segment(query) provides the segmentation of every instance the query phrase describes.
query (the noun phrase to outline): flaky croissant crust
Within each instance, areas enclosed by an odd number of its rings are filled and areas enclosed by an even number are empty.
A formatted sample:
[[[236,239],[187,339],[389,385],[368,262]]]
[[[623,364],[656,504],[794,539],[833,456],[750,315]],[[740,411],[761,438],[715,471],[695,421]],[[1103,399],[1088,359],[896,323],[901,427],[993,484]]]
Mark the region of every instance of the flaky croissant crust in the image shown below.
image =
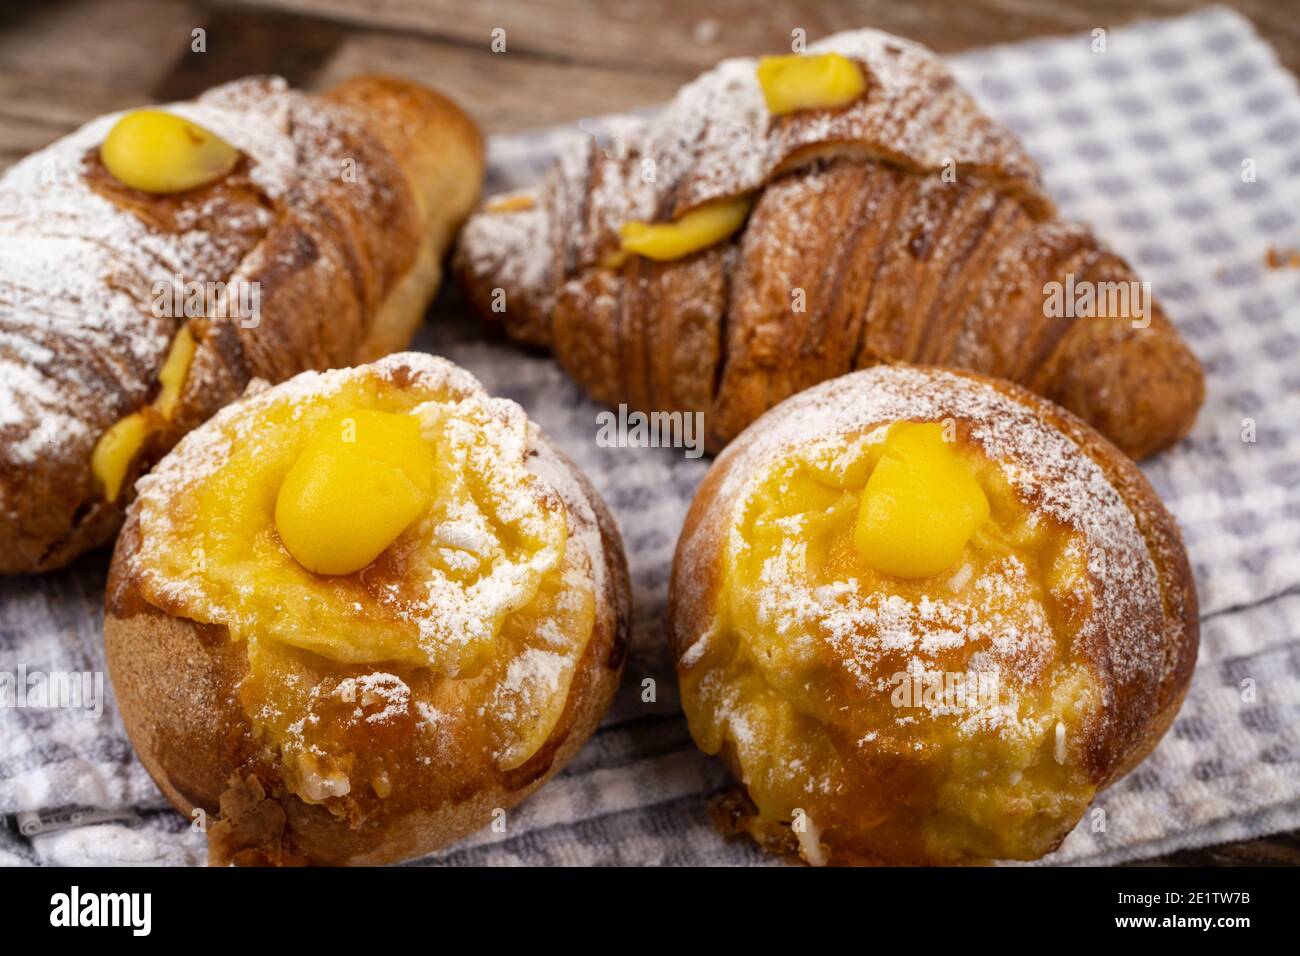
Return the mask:
[[[831,36],[809,52],[835,51],[856,60],[867,78],[866,95],[841,110],[810,110],[772,118],[765,110],[751,59],[729,60],[690,84],[654,120],[618,122],[609,142],[581,141],[569,148],[536,189],[471,216],[460,241],[456,268],[473,304],[517,340],[550,348],[572,376],[599,400],[649,410],[703,411],[711,449],[718,450],[768,407],[817,382],[888,359],[959,367],[1013,380],[1068,407],[1135,458],[1166,447],[1188,432],[1203,396],[1202,370],[1156,302],[1138,319],[1121,308],[1099,317],[1049,317],[1044,305],[1049,283],[1129,283],[1138,277],[1084,228],[1057,221],[1034,163],[1010,132],[987,116],[928,49],[886,34],[865,30]],[[705,203],[744,194],[756,197],[746,226],[728,240],[676,261],[656,262],[632,255],[618,268],[603,267],[626,220],[670,220]]]
[[[104,116],[15,165],[0,180],[0,526],[0,574],[53,569],[113,537],[135,480],[184,434],[241,393],[254,377],[277,383],[298,372],[363,362],[407,345],[439,281],[441,256],[478,195],[483,169],[482,136],[451,101],[409,80],[360,75],[317,97],[291,90],[279,78],[250,78],[214,88],[194,101],[165,107],[216,133],[241,151],[233,172],[206,186],[175,194],[147,194],[122,185],[101,164],[98,147],[120,115]],[[170,426],[152,435],[127,476],[118,502],[106,502],[91,473],[91,451],[109,426],[152,401],[171,340],[186,322],[198,345]],[[260,290],[260,312],[182,317],[156,308],[156,285],[177,279],[205,290],[223,286]]]

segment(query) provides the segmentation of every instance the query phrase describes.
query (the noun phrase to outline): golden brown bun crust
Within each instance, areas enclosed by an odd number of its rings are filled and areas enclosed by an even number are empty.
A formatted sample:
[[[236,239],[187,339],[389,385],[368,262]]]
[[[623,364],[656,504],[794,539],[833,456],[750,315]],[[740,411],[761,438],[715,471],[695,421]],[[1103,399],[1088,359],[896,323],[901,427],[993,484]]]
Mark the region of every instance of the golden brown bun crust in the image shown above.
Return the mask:
[[[1094,674],[1102,684],[1108,717],[1090,743],[1086,757],[1089,776],[1098,789],[1108,786],[1141,763],[1170,727],[1191,682],[1199,640],[1198,604],[1194,578],[1177,524],[1139,469],[1120,450],[1071,413],[1015,384],[970,373],[902,365],[880,366],[859,375],[882,376],[896,369],[933,376],[933,394],[944,395],[943,379],[954,377],[980,383],[1028,410],[1046,428],[1057,429],[1099,467],[1132,516],[1152,562],[1159,587],[1162,618],[1155,647],[1140,651],[1131,643],[1138,640],[1122,628],[1113,629],[1084,653]],[[722,452],[701,484],[687,515],[674,558],[669,595],[669,646],[680,675],[688,668],[682,661],[688,650],[713,625],[723,583],[723,552],[719,534],[744,490],[744,480],[764,460],[756,445],[780,423],[798,417],[807,436],[817,432],[804,407],[811,395],[806,392],[766,412]],[[735,795],[714,809],[719,824],[730,832],[748,832],[769,848],[791,850],[789,827],[756,826],[748,798]],[[1154,675],[1144,669],[1126,678],[1116,662],[1130,653],[1154,664]],[[739,768],[725,746],[721,756],[735,774]],[[835,381],[843,384],[860,377],[856,374]],[[871,389],[871,382],[859,381],[861,389]]]
[[[106,597],[105,633],[107,665],[123,720],[140,760],[175,809],[191,817],[198,808],[206,814],[212,863],[372,865],[396,862],[430,853],[490,823],[494,809],[509,809],[529,796],[574,756],[595,730],[617,689],[626,656],[630,626],[631,590],[621,537],[604,503],[580,471],[543,438],[544,452],[570,468],[596,516],[604,563],[604,594],[598,594],[595,628],[570,687],[563,715],[545,744],[521,767],[500,773],[488,783],[476,778],[462,781],[459,801],[393,817],[380,812],[353,827],[320,805],[311,805],[277,788],[273,774],[254,762],[249,724],[234,692],[247,666],[243,645],[230,640],[224,631],[168,615],[146,601],[126,568],[139,545],[137,512],[132,508],[115,548]],[[458,768],[442,764],[433,772],[454,776]],[[571,520],[584,520],[570,507]]]
[[[204,274],[185,274],[185,281],[225,283],[235,276],[261,287],[260,321],[248,328],[237,318],[191,319],[188,324],[198,343],[177,413],[167,427],[151,436],[126,478],[117,503],[105,504],[89,469],[94,442],[111,424],[152,400],[166,344],[184,319],[152,317],[162,349],[147,363],[121,345],[121,352],[92,357],[52,333],[36,343],[58,356],[53,366],[38,371],[85,428],[78,441],[46,446],[32,461],[11,460],[3,448],[28,432],[5,434],[0,446],[0,574],[51,570],[110,540],[119,527],[134,481],[189,431],[240,395],[253,377],[276,383],[304,370],[354,365],[402,348],[409,342],[438,286],[443,255],[479,193],[484,169],[483,140],[473,122],[448,99],[411,81],[385,76],[358,76],[319,97],[300,96],[255,79],[212,90],[197,102],[245,111],[248,123],[274,122],[261,102],[280,104],[291,97],[298,115],[327,127],[328,148],[355,164],[351,179],[340,167],[303,174],[303,182],[282,196],[268,196],[246,159],[228,176],[212,185],[178,195],[149,195],[122,186],[101,166],[96,149],[78,153],[80,183],[164,239],[194,228],[194,217],[221,242],[204,240],[213,252],[203,263]],[[304,123],[301,163],[315,152],[310,121]],[[37,408],[25,428],[36,428],[44,414]],[[147,280],[141,299],[139,308],[149,308]]]
[[[490,204],[470,218],[459,241],[454,268],[472,306],[518,341],[549,347],[569,374],[597,400],[643,410],[704,412],[709,450],[718,451],[764,411],[806,387],[883,360],[961,368],[1015,381],[1073,410],[1135,459],[1169,447],[1189,431],[1204,396],[1202,367],[1154,299],[1134,324],[1138,276],[1085,228],[1057,220],[1034,163],[1007,129],[987,117],[931,52],[901,39],[864,29],[836,35],[817,45],[857,59],[867,76],[867,94],[840,110],[811,110],[770,118],[758,102],[752,62],[729,60],[687,86],[658,117],[618,133],[619,150],[591,141],[561,158],[532,193],[529,208]],[[754,205],[743,228],[714,246],[665,263],[630,255],[617,269],[608,266],[625,221],[667,221],[701,201],[751,194]],[[1107,301],[1068,309],[1049,315],[1047,289],[1072,282]]]
[[[1067,435],[1099,466],[1127,504],[1146,543],[1159,578],[1166,625],[1163,660],[1154,707],[1142,707],[1118,723],[1126,731],[1105,761],[1105,771],[1099,774],[1099,787],[1109,786],[1140,764],[1154,749],[1173,722],[1190,686],[1199,645],[1199,607],[1195,580],[1178,525],[1142,472],[1117,448],[1073,414],[1007,383],[986,380],[1000,391],[1036,408],[1045,420]]]

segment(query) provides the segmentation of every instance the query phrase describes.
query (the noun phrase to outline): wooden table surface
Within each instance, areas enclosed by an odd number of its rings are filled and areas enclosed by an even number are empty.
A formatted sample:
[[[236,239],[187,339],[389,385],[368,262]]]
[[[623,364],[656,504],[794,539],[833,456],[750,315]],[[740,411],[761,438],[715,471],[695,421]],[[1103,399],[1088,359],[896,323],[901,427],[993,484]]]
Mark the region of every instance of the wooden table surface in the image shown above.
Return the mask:
[[[725,56],[788,50],[792,28],[803,28],[810,40],[841,29],[869,25],[901,34],[945,52],[1184,13],[1204,5],[1196,0],[810,0],[710,0],[348,0],[40,0],[0,7],[0,169],[105,111],[193,96],[214,84],[252,73],[277,72],[296,86],[317,89],[356,72],[375,70],[399,73],[427,82],[458,100],[490,134],[553,125],[665,101],[684,82]],[[1300,864],[1300,832],[1168,855],[1157,864]],[[1229,0],[1273,45],[1285,66],[1300,74],[1300,4],[1295,0]],[[202,29],[204,52],[194,52],[193,31]],[[504,53],[492,50],[494,33],[504,39]]]

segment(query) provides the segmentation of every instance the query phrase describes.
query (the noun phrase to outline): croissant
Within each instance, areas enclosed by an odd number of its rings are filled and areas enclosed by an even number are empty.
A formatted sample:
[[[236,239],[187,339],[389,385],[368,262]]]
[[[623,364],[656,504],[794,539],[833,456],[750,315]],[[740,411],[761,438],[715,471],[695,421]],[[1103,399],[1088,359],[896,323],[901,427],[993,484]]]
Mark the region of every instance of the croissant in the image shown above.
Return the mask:
[[[718,457],[696,494],[676,548],[669,593],[670,641],[691,734],[705,752],[720,755],[743,786],[714,805],[725,831],[750,835],[766,848],[814,863],[947,864],[1037,858],[1060,844],[1097,794],[1145,759],[1171,725],[1192,679],[1199,636],[1195,582],[1177,526],[1135,464],[1075,416],[1011,383],[953,370],[881,364],[806,389],[763,415]]]
[[[135,481],[183,435],[242,393],[253,378],[277,383],[298,372],[366,361],[406,345],[440,281],[441,260],[455,230],[476,201],[483,173],[483,141],[471,121],[449,100],[411,81],[363,75],[317,97],[291,91],[280,79],[256,77],[212,89],[192,103],[103,117],[13,166],[0,184],[0,574],[52,569],[111,539],[120,525]]]
[[[518,341],[548,348],[593,398],[649,411],[703,412],[709,449],[723,447],[766,408],[817,382],[889,359],[968,369],[1017,382],[1075,412],[1135,459],[1167,447],[1188,431],[1204,395],[1201,366],[1131,268],[1083,227],[1058,221],[1033,161],[1010,132],[986,115],[930,50],[884,33],[866,30],[833,35],[799,58],[727,60],[686,86],[657,118],[616,123],[608,143],[580,142],[563,154],[537,187],[493,200],[466,222],[453,267],[473,306]]]

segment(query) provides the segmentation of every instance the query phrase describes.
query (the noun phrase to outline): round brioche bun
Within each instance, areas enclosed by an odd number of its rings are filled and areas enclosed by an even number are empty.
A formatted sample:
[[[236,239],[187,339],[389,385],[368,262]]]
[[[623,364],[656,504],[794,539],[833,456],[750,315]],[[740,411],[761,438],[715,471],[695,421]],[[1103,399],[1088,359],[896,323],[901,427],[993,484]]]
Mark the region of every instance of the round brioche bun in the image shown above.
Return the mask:
[[[403,778],[418,787],[423,775],[438,775],[438,792],[455,796],[433,804],[391,811],[384,800],[362,817],[302,799],[279,782],[273,762],[248,757],[260,749],[236,691],[248,671],[247,642],[231,638],[226,629],[173,615],[149,600],[134,569],[141,546],[139,498],[130,510],[113,556],[106,596],[105,633],[108,669],[123,721],[141,762],[173,806],[191,819],[202,820],[209,837],[209,863],[266,864],[376,865],[410,859],[433,852],[482,827],[532,794],[573,757],[595,730],[616,691],[627,652],[631,594],[622,542],[612,515],[584,475],[536,429],[532,429],[526,467],[535,474],[558,478],[550,484],[566,507],[571,539],[580,538],[590,558],[595,599],[594,629],[577,662],[560,717],[543,744],[521,765],[508,769],[448,762],[445,749],[417,752],[416,766],[402,769]],[[427,356],[394,356],[380,364],[416,363]],[[453,732],[473,717],[462,717]],[[173,455],[186,453],[184,443]]]

